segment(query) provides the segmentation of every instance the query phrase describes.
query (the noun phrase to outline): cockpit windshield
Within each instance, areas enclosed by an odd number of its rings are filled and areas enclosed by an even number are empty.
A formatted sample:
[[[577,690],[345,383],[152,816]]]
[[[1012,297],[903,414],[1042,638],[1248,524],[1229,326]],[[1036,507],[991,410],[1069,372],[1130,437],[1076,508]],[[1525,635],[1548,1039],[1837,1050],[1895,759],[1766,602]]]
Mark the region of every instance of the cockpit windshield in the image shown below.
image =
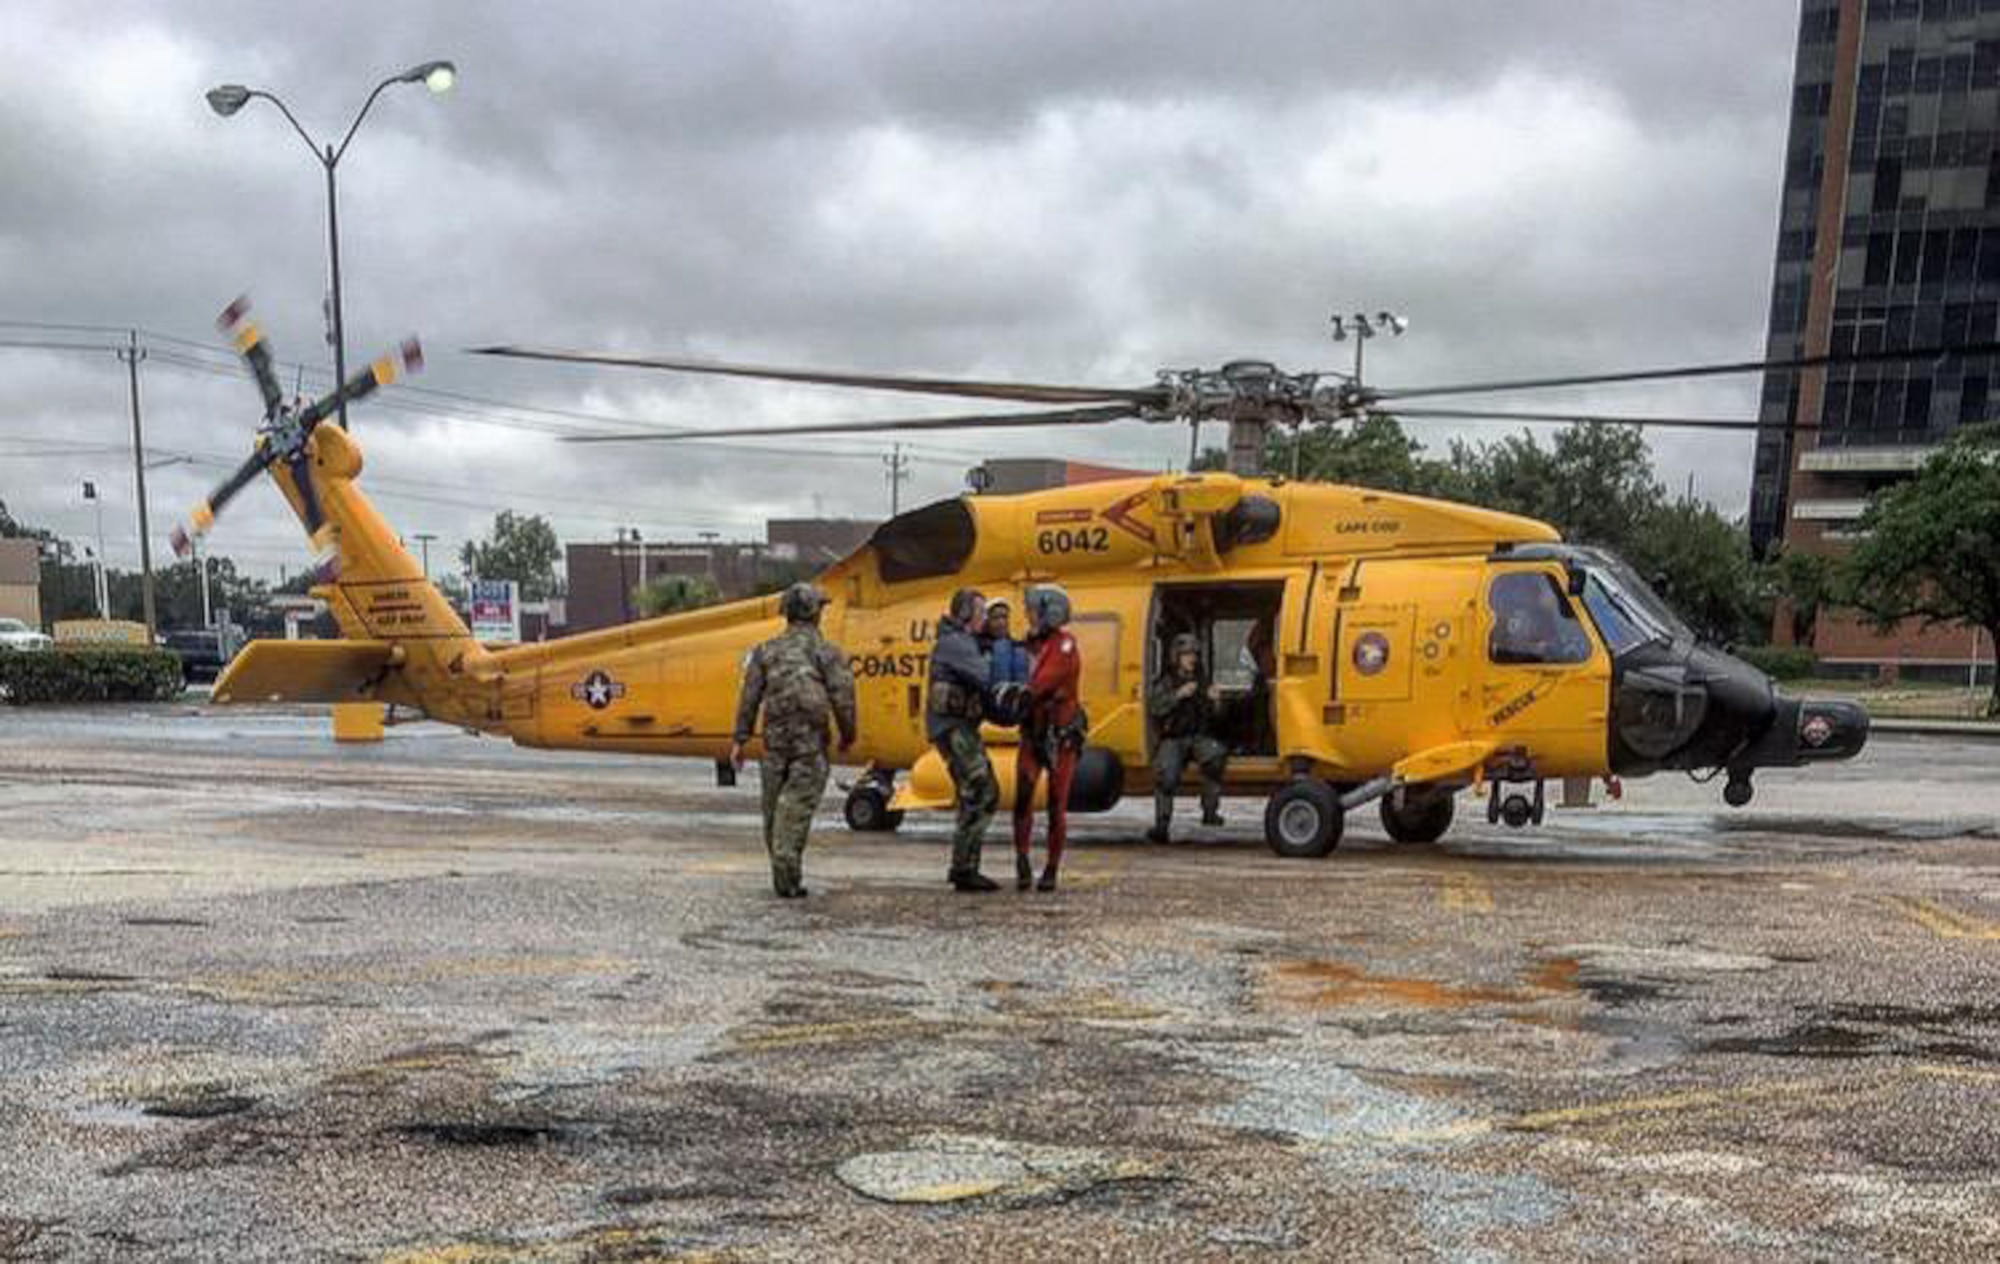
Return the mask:
[[[1695,639],[1693,633],[1630,567],[1613,555],[1596,549],[1577,549],[1577,557],[1586,575],[1583,602],[1614,657],[1642,644]]]

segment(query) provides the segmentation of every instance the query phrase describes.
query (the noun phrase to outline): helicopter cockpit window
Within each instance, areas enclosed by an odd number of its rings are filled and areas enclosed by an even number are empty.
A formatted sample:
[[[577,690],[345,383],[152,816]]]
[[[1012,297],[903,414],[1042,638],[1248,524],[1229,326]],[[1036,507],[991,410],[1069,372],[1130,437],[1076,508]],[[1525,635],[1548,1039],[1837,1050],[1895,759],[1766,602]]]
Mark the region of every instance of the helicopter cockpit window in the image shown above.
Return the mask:
[[[1582,601],[1610,651],[1615,657],[1643,644],[1671,640],[1668,630],[1660,626],[1656,614],[1646,602],[1637,599],[1623,588],[1614,571],[1587,570]]]
[[[1537,570],[1501,574],[1494,580],[1488,593],[1494,624],[1489,641],[1489,656],[1495,664],[1576,664],[1590,659],[1592,644],[1553,575]]]
[[[955,574],[975,550],[976,532],[972,511],[959,499],[937,502],[895,517],[877,529],[871,540],[883,583],[895,583]]]

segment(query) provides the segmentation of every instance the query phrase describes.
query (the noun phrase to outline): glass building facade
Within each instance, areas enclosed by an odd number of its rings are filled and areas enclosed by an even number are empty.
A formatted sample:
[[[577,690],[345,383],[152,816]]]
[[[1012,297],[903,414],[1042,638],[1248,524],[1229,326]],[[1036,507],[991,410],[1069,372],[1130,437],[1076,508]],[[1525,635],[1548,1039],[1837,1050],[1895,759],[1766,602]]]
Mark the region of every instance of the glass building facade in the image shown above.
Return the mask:
[[[1801,15],[1767,345],[1770,357],[1990,342],[2000,333],[2000,0],[1804,0]],[[2000,363],[1985,357],[1768,375],[1760,404],[1750,526],[1760,553],[1781,542],[1813,547],[1838,538],[1860,512],[1870,491],[1913,470],[1925,451],[1961,424],[2000,416]]]

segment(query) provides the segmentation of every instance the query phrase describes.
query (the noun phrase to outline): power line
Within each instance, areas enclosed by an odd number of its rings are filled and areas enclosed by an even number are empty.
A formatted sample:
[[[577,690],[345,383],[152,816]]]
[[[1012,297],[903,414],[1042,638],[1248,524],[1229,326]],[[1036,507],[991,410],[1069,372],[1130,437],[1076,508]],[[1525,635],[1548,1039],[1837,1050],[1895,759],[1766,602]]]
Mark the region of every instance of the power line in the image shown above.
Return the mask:
[[[377,395],[378,407],[399,407],[404,411],[553,434],[577,434],[576,427],[547,424],[537,428],[524,419],[504,419],[487,410],[496,409],[590,424],[680,434],[699,434],[693,429],[609,414],[523,403],[401,382],[385,393],[477,406],[472,409],[423,408],[405,400],[400,406]],[[204,360],[193,354],[152,349],[158,359],[219,376],[241,377],[239,355],[231,348],[141,328],[135,331],[148,339],[172,343],[215,359]],[[689,439],[687,443],[716,450],[762,455],[791,454],[871,460],[875,452],[745,445],[721,440]],[[128,328],[51,322],[0,320],[0,328],[23,328],[51,332],[127,334]],[[119,350],[115,344],[0,339],[0,346],[53,350]],[[923,460],[953,463],[979,458],[967,450],[905,445]],[[273,360],[277,366],[293,370],[320,386],[330,386],[333,379],[325,370],[297,361]]]

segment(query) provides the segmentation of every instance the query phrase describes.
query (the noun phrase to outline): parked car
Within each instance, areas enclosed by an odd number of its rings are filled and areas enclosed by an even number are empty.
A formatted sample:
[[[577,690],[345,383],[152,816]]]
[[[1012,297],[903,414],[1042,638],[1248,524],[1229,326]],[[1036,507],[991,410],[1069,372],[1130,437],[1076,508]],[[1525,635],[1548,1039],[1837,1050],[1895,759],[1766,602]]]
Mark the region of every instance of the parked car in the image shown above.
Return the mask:
[[[41,651],[50,649],[53,645],[52,638],[34,630],[20,620],[12,618],[0,618],[0,650],[15,651]]]
[[[163,647],[173,651],[181,657],[183,678],[189,681],[202,680],[213,681],[232,658],[236,647],[233,639],[218,631],[191,629],[167,632],[162,638]]]

